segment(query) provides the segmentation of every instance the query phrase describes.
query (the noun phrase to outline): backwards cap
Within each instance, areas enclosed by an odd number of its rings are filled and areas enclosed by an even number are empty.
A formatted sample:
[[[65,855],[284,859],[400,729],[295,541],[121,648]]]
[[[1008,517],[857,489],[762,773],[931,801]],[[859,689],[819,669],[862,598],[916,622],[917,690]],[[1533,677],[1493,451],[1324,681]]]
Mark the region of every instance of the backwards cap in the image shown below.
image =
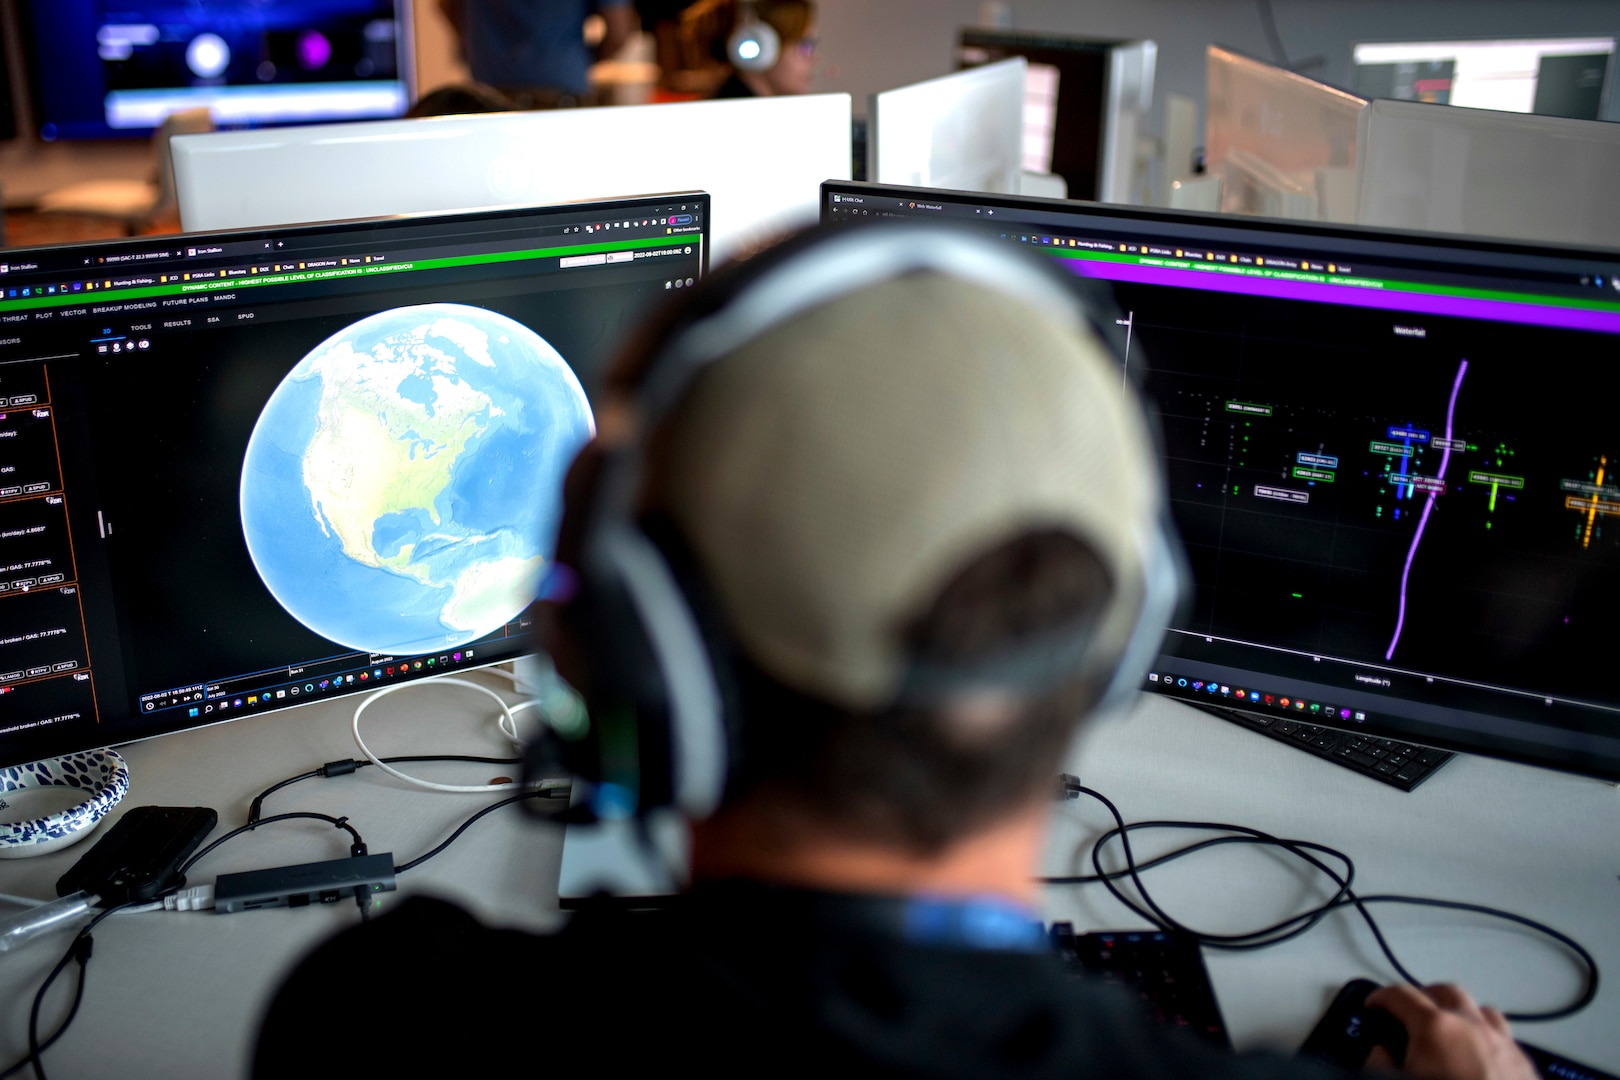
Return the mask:
[[[1077,314],[1078,303],[1030,303],[949,272],[925,270],[879,280],[796,313],[712,357],[659,427],[653,471],[658,501],[691,546],[739,648],[761,669],[795,690],[856,710],[879,709],[900,697],[910,662],[903,634],[959,570],[993,546],[1031,530],[1063,530],[1092,545],[1116,587],[1112,607],[1093,634],[1093,653],[1113,661],[1124,651],[1143,607],[1144,555],[1161,511],[1162,494],[1149,435],[1117,360]]]

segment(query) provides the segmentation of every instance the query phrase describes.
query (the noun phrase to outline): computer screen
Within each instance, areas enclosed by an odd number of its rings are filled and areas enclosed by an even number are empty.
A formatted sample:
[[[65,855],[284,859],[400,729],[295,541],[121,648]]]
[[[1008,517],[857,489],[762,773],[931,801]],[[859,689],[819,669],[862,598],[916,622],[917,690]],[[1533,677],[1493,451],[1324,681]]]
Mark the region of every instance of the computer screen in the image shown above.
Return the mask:
[[[1587,119],[1604,119],[1616,44],[1614,35],[1599,37],[1541,38],[1514,40],[1457,40],[1437,42],[1362,42],[1352,47],[1355,90],[1364,97],[1410,100],[1503,111]]]
[[[10,764],[278,709],[524,654],[529,602],[545,587],[565,468],[594,428],[588,396],[609,356],[648,309],[694,283],[705,269],[709,197],[688,193],[548,208],[265,231],[185,235],[0,253],[0,763]]]
[[[1596,775],[1620,777],[1620,689],[1610,676],[1614,606],[1620,602],[1620,436],[1606,391],[1620,337],[1620,254],[1365,229],[851,184],[824,185],[824,220],[862,222],[891,217],[955,220],[1048,255],[1072,273],[1113,283],[1129,376],[1142,387],[1162,426],[1171,509],[1192,566],[1191,611],[1173,626],[1145,687],[1178,698],[1280,714],[1451,749],[1483,752]]]
[[[39,136],[46,141],[150,134],[172,112],[207,107],[220,127],[253,127],[271,124],[401,116],[412,100],[413,47],[409,0],[287,0],[275,3],[235,0],[196,3],[185,0],[34,0],[27,8]]]
[[[1064,177],[1070,198],[1136,202],[1135,145],[1142,120],[1151,109],[1157,50],[1154,42],[1129,42],[1080,39],[1051,34],[966,28],[960,32],[958,63],[966,69],[1020,55],[1028,61],[1023,117],[1023,170],[1038,173],[1053,173]]]

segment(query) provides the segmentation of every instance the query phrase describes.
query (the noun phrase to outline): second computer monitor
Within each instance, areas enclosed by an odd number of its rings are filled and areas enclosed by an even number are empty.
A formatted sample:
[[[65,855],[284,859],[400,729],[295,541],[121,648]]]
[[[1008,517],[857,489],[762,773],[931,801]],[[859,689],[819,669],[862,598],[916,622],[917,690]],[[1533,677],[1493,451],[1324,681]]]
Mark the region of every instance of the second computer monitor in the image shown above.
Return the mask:
[[[1590,120],[1618,119],[1611,101],[1616,38],[1609,36],[1588,37],[1357,43],[1352,50],[1355,90],[1367,98],[1386,98]]]
[[[1021,55],[1029,63],[1023,109],[1023,168],[1026,172],[1055,174],[1064,178],[1069,198],[1115,202],[1140,202],[1142,177],[1136,163],[1136,145],[1142,121],[1152,107],[1157,51],[1155,42],[1084,39],[1039,33],[1026,33],[972,28],[961,31],[958,60],[965,69]]]
[[[1246,708],[1264,720],[1301,719],[1370,735],[1506,756],[1575,771],[1620,778],[1620,696],[1610,675],[1614,606],[1620,602],[1620,444],[1605,387],[1620,336],[1620,255],[1605,251],[972,194],[830,184],[824,187],[823,219],[857,227],[882,217],[948,220],[1042,255],[1067,272],[1111,285],[1118,309],[1105,314],[1128,371],[1157,409],[1166,454],[1168,499],[1192,569],[1193,604],[1173,625],[1145,687],[1196,702]],[[988,360],[1014,369],[1020,359],[1012,352]]]
[[[714,196],[711,258],[718,263],[815,220],[818,184],[850,174],[850,100],[846,93],[738,100],[430,118],[191,136],[174,139],[172,151],[182,224],[188,231],[254,227],[394,214],[547,203],[685,189],[704,189]]]
[[[1023,114],[1028,63],[1021,57],[1016,57],[873,95],[869,103],[868,177],[877,182],[1017,194],[1023,165]]]

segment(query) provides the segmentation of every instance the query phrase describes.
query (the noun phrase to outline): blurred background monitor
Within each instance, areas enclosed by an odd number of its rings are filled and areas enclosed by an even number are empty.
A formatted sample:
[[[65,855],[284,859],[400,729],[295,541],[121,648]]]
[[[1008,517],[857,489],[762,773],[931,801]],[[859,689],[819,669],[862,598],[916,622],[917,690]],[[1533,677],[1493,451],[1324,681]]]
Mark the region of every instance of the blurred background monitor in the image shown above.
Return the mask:
[[[1222,180],[1221,211],[1281,218],[1346,222],[1355,221],[1358,122],[1367,102],[1363,97],[1221,46],[1207,48],[1206,155],[1208,171]]]
[[[1158,47],[1151,41],[1124,42],[1080,39],[1048,34],[966,28],[960,33],[959,66],[970,68],[1016,56],[1028,60],[1023,111],[1023,171],[1030,173],[1050,173],[1063,177],[1070,198],[1116,202],[1144,202],[1146,176],[1137,159],[1143,121],[1151,109]]]
[[[11,36],[3,21],[0,21],[0,141],[9,140],[17,135],[16,114],[16,99],[12,89],[12,66],[9,54],[12,48]]]
[[[1425,42],[1361,42],[1353,47],[1354,88],[1363,97],[1395,99],[1590,120],[1614,118],[1608,111],[1617,39],[1605,37]]]
[[[173,112],[209,108],[217,125],[232,127],[401,116],[410,105],[413,90],[409,0],[211,0],[205,4],[194,0],[33,0],[24,7],[26,43],[32,57],[37,134],[44,140],[148,136]]]
[[[868,176],[872,181],[927,187],[1017,194],[1024,165],[1024,113],[1029,62],[1019,56],[873,95],[868,108]]]
[[[187,230],[240,228],[392,214],[540,203],[687,189],[707,189],[714,197],[711,257],[718,262],[816,220],[818,185],[829,177],[848,178],[850,169],[850,97],[844,93],[617,107],[458,116],[183,136],[173,140],[172,153],[182,226]]]
[[[1358,222],[1374,226],[1620,248],[1620,203],[1614,196],[1615,179],[1620,176],[1620,124],[1464,108],[1408,101],[1374,100],[1361,118]]]

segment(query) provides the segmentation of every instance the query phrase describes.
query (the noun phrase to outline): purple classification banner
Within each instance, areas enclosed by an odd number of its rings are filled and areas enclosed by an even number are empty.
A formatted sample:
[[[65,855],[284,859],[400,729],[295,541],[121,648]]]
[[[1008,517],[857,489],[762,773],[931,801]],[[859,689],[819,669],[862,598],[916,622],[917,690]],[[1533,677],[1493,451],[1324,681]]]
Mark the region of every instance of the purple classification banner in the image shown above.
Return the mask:
[[[1199,271],[1077,259],[1064,259],[1073,273],[1098,279],[1406,312],[1620,334],[1620,313],[1508,301],[1384,290],[1365,287],[1234,276],[1212,271]]]

